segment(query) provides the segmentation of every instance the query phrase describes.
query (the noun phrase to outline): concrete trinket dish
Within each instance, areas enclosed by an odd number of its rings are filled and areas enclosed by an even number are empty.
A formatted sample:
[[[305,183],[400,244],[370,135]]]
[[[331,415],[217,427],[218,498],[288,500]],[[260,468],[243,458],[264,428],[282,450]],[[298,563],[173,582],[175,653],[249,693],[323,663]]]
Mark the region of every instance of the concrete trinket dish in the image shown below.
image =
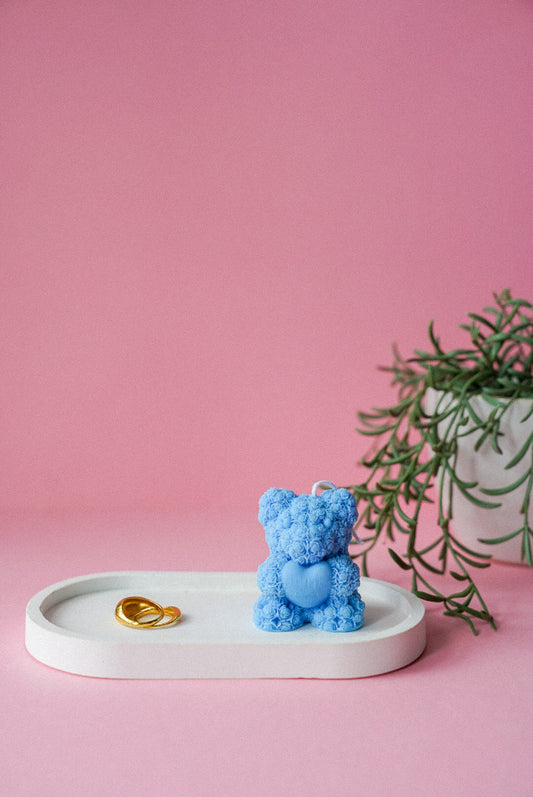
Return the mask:
[[[231,678],[358,678],[389,672],[413,662],[425,649],[425,613],[423,603],[408,591],[386,582],[368,578],[361,578],[361,593],[366,605],[364,626],[356,633],[326,634],[309,624],[289,634],[266,634],[253,626],[250,611],[258,595],[255,573],[217,572],[164,572],[126,571],[82,576],[57,583],[37,593],[28,603],[26,615],[26,648],[35,659],[53,668],[80,675],[107,678],[145,679]],[[163,605],[177,603],[183,615],[180,623],[174,627],[138,630],[124,627],[115,620],[114,607],[127,595],[145,595]]]

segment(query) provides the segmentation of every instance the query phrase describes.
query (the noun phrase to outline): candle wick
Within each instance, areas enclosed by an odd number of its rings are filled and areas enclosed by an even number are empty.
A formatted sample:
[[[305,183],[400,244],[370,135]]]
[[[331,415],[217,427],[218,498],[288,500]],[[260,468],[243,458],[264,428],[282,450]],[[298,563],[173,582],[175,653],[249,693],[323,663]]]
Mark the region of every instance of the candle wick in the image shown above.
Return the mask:
[[[331,481],[325,480],[320,480],[315,483],[312,488],[312,495],[316,497],[317,491],[318,489],[324,485],[329,487],[331,489],[335,490],[337,489],[335,485]]]

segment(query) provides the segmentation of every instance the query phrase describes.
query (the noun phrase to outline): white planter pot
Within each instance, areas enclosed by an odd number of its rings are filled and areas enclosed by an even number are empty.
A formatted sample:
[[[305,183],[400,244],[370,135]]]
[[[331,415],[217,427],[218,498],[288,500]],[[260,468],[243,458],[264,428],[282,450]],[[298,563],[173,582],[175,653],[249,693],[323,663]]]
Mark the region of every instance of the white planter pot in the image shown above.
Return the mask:
[[[503,543],[490,545],[481,543],[479,539],[497,539],[523,526],[524,518],[520,511],[528,485],[527,480],[512,492],[499,496],[486,496],[479,488],[497,489],[514,483],[531,465],[531,453],[527,452],[518,464],[509,469],[505,468],[521,448],[533,430],[533,416],[522,423],[531,406],[531,399],[518,399],[504,414],[500,427],[503,434],[498,440],[502,453],[498,453],[492,448],[490,438],[485,440],[478,451],[474,450],[481,433],[475,432],[458,440],[457,474],[464,482],[476,482],[478,487],[471,490],[472,494],[484,501],[488,500],[501,505],[490,509],[478,507],[467,499],[458,489],[454,488],[452,498],[452,530],[458,541],[477,552],[490,555],[497,560],[514,563],[522,563],[522,533]],[[479,418],[487,419],[493,407],[480,396],[474,396],[470,402]],[[426,398],[427,411],[434,412],[440,400],[442,408],[452,398],[437,391],[431,391]],[[439,423],[439,434],[443,433],[450,420]],[[531,506],[528,517],[530,526],[533,519],[533,510]],[[461,429],[472,428],[472,422]],[[444,484],[446,496],[449,483]]]

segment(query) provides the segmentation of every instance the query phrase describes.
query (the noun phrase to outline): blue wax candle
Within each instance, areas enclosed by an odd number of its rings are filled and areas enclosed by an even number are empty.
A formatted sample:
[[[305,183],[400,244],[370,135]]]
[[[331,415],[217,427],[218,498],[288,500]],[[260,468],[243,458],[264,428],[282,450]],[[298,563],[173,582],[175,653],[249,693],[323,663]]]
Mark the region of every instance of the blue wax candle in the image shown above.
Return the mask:
[[[254,623],[260,629],[267,631],[290,631],[309,623],[329,632],[347,632],[359,629],[363,625],[364,604],[358,592],[360,580],[359,568],[348,555],[348,547],[358,515],[355,499],[349,491],[343,488],[338,489],[330,482],[321,481],[314,485],[311,494],[297,495],[289,489],[272,488],[266,491],[259,501],[259,520],[264,528],[270,555],[258,568],[258,586],[262,593],[254,606]],[[318,490],[324,486],[328,487],[318,495]]]

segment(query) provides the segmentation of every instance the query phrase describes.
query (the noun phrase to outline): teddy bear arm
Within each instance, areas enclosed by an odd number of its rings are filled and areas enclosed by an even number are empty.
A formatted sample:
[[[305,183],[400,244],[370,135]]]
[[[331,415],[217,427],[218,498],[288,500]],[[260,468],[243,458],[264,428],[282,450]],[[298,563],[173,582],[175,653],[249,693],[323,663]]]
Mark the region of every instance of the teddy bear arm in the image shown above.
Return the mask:
[[[258,568],[257,575],[257,581],[259,589],[266,595],[274,595],[280,598],[284,593],[281,577],[281,570],[289,558],[284,555],[279,553],[270,555]]]
[[[331,594],[333,595],[346,597],[352,595],[360,585],[359,568],[348,555],[341,555],[339,556],[330,558],[328,562],[330,566],[332,574],[332,583]]]

